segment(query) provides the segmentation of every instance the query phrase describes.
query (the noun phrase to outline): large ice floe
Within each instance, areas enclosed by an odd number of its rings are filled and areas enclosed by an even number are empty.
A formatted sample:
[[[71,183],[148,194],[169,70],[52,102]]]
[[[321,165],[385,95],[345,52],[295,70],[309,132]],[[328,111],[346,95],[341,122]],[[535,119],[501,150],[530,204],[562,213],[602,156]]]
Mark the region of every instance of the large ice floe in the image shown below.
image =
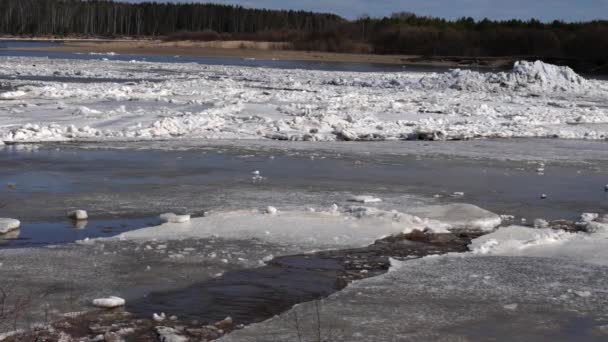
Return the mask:
[[[315,251],[367,246],[377,239],[390,235],[428,229],[441,232],[454,225],[449,216],[442,217],[441,222],[396,211],[387,211],[369,207],[340,207],[333,205],[327,208],[305,209],[278,209],[271,212],[265,207],[255,210],[239,210],[211,212],[204,216],[180,223],[168,222],[161,225],[127,232],[114,237],[82,240],[77,243],[46,248],[0,249],[0,278],[7,279],[6,285],[14,289],[13,297],[17,299],[32,293],[42,293],[54,289],[52,293],[43,297],[44,302],[37,302],[22,315],[32,321],[43,320],[45,304],[53,308],[52,319],[66,312],[75,312],[90,309],[92,304],[107,307],[131,302],[152,291],[167,291],[180,289],[216,278],[226,272],[258,267],[275,257]],[[462,210],[469,210],[472,222],[494,214],[470,207]]]
[[[388,274],[352,283],[344,290],[323,300],[300,304],[283,314],[261,323],[252,325],[225,337],[220,341],[295,341],[318,340],[345,341],[399,341],[403,340],[434,341],[501,340],[505,335],[510,339],[535,341],[578,340],[599,341],[608,338],[608,320],[605,309],[608,302],[605,280],[608,275],[608,225],[605,217],[587,214],[582,217],[579,227],[590,232],[574,233],[556,230],[516,226],[504,227],[474,240],[468,253],[426,257],[418,260],[394,261]]]
[[[501,224],[500,216],[475,206],[466,204],[451,204],[453,205],[406,208],[403,212],[395,210],[388,211],[366,206],[352,206],[340,209],[335,205],[325,209],[280,211],[273,207],[268,207],[275,210],[243,210],[211,212],[204,217],[196,218],[186,223],[167,223],[157,226],[123,233],[111,239],[128,240],[150,240],[155,239],[168,240],[217,237],[228,239],[257,239],[271,243],[282,244],[296,244],[305,250],[357,247],[366,246],[381,238],[395,234],[408,233],[417,230],[441,233],[452,231],[469,230],[474,231],[494,229]],[[95,243],[92,241],[81,241],[81,243]]]
[[[511,72],[483,73],[467,70],[453,70],[443,73],[417,73],[411,72],[365,73],[304,70],[288,70],[247,67],[209,66],[196,64],[69,60],[3,56],[0,60],[0,76],[7,79],[0,94],[0,140],[6,142],[89,140],[204,139],[265,139],[321,141],[351,140],[360,141],[421,139],[464,139],[480,137],[544,137],[606,139],[608,128],[608,82],[584,79],[568,68],[537,62],[517,62]]]

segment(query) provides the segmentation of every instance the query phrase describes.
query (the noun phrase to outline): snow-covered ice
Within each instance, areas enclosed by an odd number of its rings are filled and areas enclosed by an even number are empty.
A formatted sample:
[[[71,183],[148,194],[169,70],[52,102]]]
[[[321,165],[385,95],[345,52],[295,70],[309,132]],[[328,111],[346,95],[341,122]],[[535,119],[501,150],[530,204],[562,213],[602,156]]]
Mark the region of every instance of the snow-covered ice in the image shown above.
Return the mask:
[[[466,257],[447,255],[404,261],[394,261],[389,273],[353,283],[344,290],[320,301],[299,304],[287,312],[264,322],[245,327],[222,338],[220,342],[293,341],[321,340],[342,341],[463,341],[500,340],[507,336],[509,340],[533,341],[574,340],[600,340],[608,335],[598,329],[605,321],[605,307],[608,303],[605,284],[608,268],[567,260],[556,262],[552,259],[531,257],[479,256]],[[580,322],[573,335],[569,335],[572,322]]]
[[[203,217],[192,219],[188,225],[170,223],[127,232],[108,239],[131,240],[175,240],[193,238],[207,238],[213,236],[230,239],[257,239],[271,243],[284,244],[297,244],[303,248],[320,249],[367,246],[378,239],[389,235],[412,232],[414,230],[428,230],[436,232],[465,229],[474,230],[491,230],[500,224],[501,220],[499,216],[470,204],[441,205],[406,208],[404,212],[382,210],[370,207],[354,207],[346,208],[344,213],[339,212],[338,206],[319,211],[299,210],[282,211],[278,216],[278,209],[269,206],[262,213],[258,210],[240,210],[211,212]]]
[[[266,69],[250,67],[210,66],[196,64],[70,60],[18,57],[1,57],[0,76],[8,78],[12,89],[0,93],[0,140],[7,142],[83,140],[137,140],[186,138],[201,139],[259,139],[325,141],[347,140],[368,141],[416,139],[462,139],[480,137],[544,137],[606,139],[608,127],[608,81],[585,80],[570,69],[537,62],[516,63],[512,72],[488,73],[460,70],[443,73],[363,73],[327,71]],[[53,76],[87,80],[83,82],[52,81]],[[34,79],[18,80],[25,76]]]

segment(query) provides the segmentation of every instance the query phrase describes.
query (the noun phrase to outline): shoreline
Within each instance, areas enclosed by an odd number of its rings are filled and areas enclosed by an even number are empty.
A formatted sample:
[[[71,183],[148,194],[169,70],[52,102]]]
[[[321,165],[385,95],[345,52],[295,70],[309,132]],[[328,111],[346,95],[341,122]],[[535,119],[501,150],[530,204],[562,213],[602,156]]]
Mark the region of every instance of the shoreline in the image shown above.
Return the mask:
[[[2,40],[41,42],[64,42],[64,45],[47,47],[18,47],[11,50],[26,51],[46,51],[68,53],[114,53],[122,55],[146,55],[223,58],[252,58],[264,60],[276,60],[322,62],[357,63],[427,67],[470,67],[486,69],[497,69],[510,68],[517,59],[512,57],[430,57],[410,55],[387,55],[340,53],[288,50],[284,48],[284,43],[239,41],[221,41],[203,42],[181,41],[137,40],[45,39],[38,39],[0,38]]]

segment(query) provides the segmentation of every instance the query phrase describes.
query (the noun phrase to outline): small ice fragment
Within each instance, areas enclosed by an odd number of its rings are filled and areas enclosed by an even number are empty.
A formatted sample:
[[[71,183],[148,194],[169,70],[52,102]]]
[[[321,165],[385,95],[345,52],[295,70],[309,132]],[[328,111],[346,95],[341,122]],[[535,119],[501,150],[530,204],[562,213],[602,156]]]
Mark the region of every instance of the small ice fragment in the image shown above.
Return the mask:
[[[252,171],[251,174],[255,176],[259,176],[261,174],[259,170],[254,170],[256,171]]]
[[[574,293],[578,296],[583,298],[587,298],[591,296],[591,292],[589,291],[574,291]]]
[[[337,204],[335,203],[330,206],[329,211],[330,213],[335,214],[339,213],[339,208]]]
[[[93,305],[94,305],[101,308],[107,308],[109,309],[118,307],[126,305],[125,304],[125,300],[122,298],[114,296],[110,296],[112,297],[105,298],[101,298],[93,300]]]
[[[455,192],[450,196],[453,197],[463,197],[465,195],[464,192]]]
[[[533,223],[535,228],[545,228],[549,227],[549,224],[546,220],[542,219],[535,219]]]
[[[0,218],[0,234],[5,234],[11,231],[19,229],[20,225],[20,221],[15,219],[7,218]]]
[[[68,217],[75,220],[86,220],[88,219],[88,215],[86,211],[84,210],[74,210],[70,212],[68,212]]]
[[[608,184],[606,184],[604,189],[606,193],[607,191],[608,193]]]
[[[513,311],[517,309],[518,305],[519,304],[507,304],[509,305],[504,305],[503,307],[504,309]]]
[[[185,223],[190,221],[191,217],[190,215],[179,215],[172,213],[164,213],[166,214],[161,214],[160,217],[161,222],[166,223]]]
[[[161,322],[165,320],[166,318],[166,316],[164,312],[163,311],[160,315],[155,313],[153,313],[153,320],[156,322]]]
[[[266,209],[266,213],[270,215],[276,215],[278,212],[277,208],[270,206],[269,205]]]
[[[546,170],[542,167],[536,169],[537,173],[544,173],[545,171]]]
[[[177,321],[178,319],[179,318],[175,315],[173,315],[169,317],[169,320],[173,321]]]
[[[366,195],[362,195],[358,196],[353,196],[348,200],[352,202],[367,203],[376,203],[381,202],[383,201],[379,198],[376,198],[372,196]]]
[[[545,194],[541,194],[540,198],[542,199],[546,199],[547,197],[547,195]]]

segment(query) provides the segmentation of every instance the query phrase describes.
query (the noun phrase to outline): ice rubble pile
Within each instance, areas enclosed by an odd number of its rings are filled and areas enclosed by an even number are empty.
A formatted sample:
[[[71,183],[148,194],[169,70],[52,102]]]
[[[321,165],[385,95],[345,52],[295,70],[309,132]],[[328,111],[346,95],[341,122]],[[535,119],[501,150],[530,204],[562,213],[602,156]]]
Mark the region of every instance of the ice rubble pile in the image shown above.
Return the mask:
[[[402,88],[451,89],[469,91],[527,90],[543,92],[555,92],[559,91],[580,92],[588,89],[588,82],[569,67],[553,65],[539,61],[532,62],[524,61],[517,61],[511,72],[485,73],[470,70],[454,69],[446,73],[433,73],[418,80],[399,74],[378,75],[373,78],[356,77],[352,78],[344,77],[339,77],[328,80],[322,83],[327,85],[369,88]]]
[[[557,258],[574,260],[593,264],[608,265],[608,215],[602,215],[585,213],[577,224],[584,232],[574,233],[546,228],[534,228],[518,226],[503,227],[487,235],[482,236],[472,241],[469,247],[473,254],[484,255],[523,256]]]
[[[482,137],[500,138],[517,137],[550,137],[588,139],[607,139],[608,110],[601,105],[608,99],[608,83],[603,81],[585,80],[569,68],[537,62],[517,62],[510,73],[482,73],[457,69],[446,73],[363,73],[328,71],[239,68],[182,64],[104,62],[102,67],[87,61],[25,59],[17,60],[8,59],[4,70],[0,65],[0,74],[15,75],[22,73],[48,76],[61,69],[90,68],[95,74],[107,70],[110,75],[135,82],[108,82],[106,77],[98,82],[76,83],[53,81],[25,82],[11,81],[11,91],[0,93],[0,142],[28,142],[100,140],[193,139],[257,139],[323,141],[373,141],[419,139],[426,140],[455,140]],[[149,81],[137,81],[136,77]]]
[[[484,73],[468,70],[455,69],[448,73],[424,77],[420,82],[423,87],[431,89],[437,89],[448,88],[465,91],[478,91],[523,90],[538,92],[582,92],[588,89],[588,81],[568,67],[552,65],[539,61],[533,62],[519,61],[514,64],[512,72]]]

